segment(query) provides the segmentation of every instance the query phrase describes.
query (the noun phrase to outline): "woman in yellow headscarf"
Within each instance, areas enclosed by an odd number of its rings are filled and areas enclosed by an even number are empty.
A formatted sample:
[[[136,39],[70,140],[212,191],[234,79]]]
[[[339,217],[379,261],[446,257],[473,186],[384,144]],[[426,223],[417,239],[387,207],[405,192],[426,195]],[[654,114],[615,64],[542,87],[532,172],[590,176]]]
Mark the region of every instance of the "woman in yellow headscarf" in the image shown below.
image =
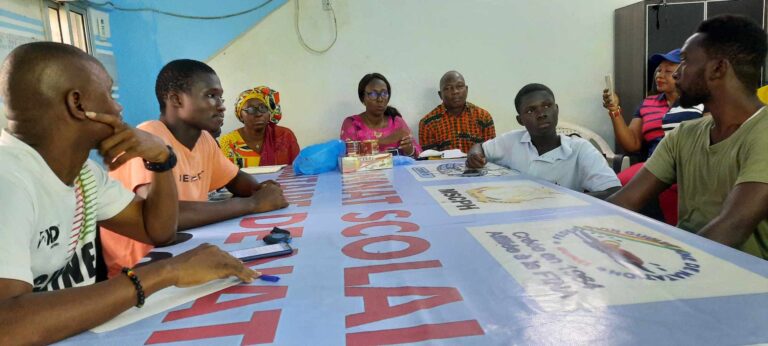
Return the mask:
[[[219,142],[222,151],[227,158],[241,168],[257,166],[292,164],[300,150],[296,137],[290,129],[277,125],[282,116],[278,92],[265,86],[261,86],[244,91],[240,94],[235,104],[235,115],[245,126],[219,137]]]
[[[768,85],[762,87],[757,90],[757,94],[759,98],[764,104],[768,105]]]

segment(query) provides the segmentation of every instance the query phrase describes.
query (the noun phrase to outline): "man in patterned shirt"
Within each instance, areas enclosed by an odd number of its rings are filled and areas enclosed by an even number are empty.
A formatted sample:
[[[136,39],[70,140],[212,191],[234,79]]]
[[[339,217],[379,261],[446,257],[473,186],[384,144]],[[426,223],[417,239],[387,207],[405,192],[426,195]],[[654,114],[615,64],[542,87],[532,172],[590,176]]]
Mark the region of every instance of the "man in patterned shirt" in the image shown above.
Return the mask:
[[[438,94],[443,102],[422,118],[419,124],[419,142],[424,150],[431,149],[441,151],[451,149],[459,149],[466,154],[473,145],[495,138],[495,130],[493,120],[489,112],[467,101],[468,89],[463,76],[458,71],[449,71],[443,75],[440,81],[440,90]]]

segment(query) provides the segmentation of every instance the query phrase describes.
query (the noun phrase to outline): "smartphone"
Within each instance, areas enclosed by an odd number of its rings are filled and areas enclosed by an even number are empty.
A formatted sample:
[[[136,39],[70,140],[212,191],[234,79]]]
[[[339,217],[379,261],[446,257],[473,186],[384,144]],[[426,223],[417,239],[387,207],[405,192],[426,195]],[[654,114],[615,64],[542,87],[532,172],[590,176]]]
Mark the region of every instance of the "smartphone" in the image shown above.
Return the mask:
[[[479,169],[478,169],[469,168],[465,169],[461,175],[461,176],[466,177],[471,177],[482,176],[484,172],[483,171]]]
[[[262,258],[279,256],[289,254],[294,250],[288,244],[284,243],[275,244],[240,250],[229,252],[232,256],[237,258],[244,262]]]
[[[606,76],[605,74],[605,89],[607,89],[609,94],[613,94],[614,92],[614,88],[612,79],[611,74],[607,74]]]

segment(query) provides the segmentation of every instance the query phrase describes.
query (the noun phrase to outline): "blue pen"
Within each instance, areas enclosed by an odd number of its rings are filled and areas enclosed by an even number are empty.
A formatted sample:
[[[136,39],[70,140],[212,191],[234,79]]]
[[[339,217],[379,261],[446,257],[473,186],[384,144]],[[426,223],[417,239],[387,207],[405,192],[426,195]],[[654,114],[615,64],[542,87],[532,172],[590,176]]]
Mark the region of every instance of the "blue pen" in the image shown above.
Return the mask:
[[[267,275],[262,275],[258,278],[264,281],[273,282],[278,282],[280,279],[281,278],[277,276]]]

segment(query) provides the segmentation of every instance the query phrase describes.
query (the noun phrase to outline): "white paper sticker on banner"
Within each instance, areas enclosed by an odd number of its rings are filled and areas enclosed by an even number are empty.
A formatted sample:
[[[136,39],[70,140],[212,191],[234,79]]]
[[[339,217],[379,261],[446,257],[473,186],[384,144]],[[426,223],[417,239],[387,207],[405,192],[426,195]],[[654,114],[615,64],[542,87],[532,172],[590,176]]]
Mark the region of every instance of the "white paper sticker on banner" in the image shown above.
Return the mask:
[[[593,310],[606,306],[761,293],[768,293],[768,279],[685,244],[673,238],[619,216],[598,217],[473,227],[466,229],[524,288],[526,296],[535,301],[544,311],[573,311],[581,309]]]
[[[518,180],[520,181],[508,181],[424,187],[431,196],[452,216],[486,213],[546,209],[583,206],[589,205],[587,202],[532,181]]]

